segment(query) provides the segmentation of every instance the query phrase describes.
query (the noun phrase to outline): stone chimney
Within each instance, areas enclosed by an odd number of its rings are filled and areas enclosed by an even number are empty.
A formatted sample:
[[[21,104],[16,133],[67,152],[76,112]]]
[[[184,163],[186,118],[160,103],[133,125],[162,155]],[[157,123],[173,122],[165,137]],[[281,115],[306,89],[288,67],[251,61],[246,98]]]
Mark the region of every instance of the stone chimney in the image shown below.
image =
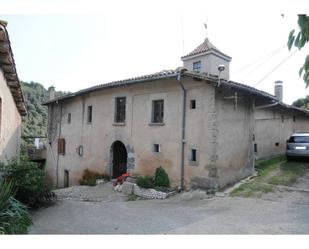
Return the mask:
[[[52,86],[48,88],[48,100],[51,100],[55,98],[55,88],[56,87]]]
[[[283,81],[279,80],[277,80],[276,82],[275,80],[274,94],[277,99],[281,102],[283,101]]]

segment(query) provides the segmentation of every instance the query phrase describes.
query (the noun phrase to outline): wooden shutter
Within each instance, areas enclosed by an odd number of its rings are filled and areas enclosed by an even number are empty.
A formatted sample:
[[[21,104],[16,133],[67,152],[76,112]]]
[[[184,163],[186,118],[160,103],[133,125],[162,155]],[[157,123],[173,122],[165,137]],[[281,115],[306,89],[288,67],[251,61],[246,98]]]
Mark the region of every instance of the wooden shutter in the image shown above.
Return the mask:
[[[64,155],[65,155],[65,139],[63,138],[59,138],[58,141],[58,153]]]

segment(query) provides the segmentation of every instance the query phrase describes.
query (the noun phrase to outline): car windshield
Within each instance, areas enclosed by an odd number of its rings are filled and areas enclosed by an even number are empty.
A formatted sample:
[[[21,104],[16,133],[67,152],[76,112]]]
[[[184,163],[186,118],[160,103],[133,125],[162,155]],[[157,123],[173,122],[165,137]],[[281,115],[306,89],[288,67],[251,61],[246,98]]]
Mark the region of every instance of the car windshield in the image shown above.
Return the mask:
[[[309,143],[309,136],[293,136],[287,141],[290,143]]]

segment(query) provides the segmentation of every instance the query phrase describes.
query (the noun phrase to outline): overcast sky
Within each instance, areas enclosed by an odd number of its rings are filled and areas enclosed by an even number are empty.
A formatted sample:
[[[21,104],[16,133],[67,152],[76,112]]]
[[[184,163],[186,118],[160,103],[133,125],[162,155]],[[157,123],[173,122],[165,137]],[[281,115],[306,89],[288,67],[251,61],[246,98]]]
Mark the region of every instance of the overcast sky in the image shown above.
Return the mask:
[[[27,1],[0,1],[0,18],[9,22],[7,27],[9,34],[20,80],[40,82],[46,87],[54,85],[57,90],[75,91],[95,85],[150,73],[154,73],[166,69],[174,69],[182,65],[180,57],[196,48],[207,36],[218,49],[232,57],[230,79],[253,86],[273,94],[274,80],[284,81],[284,102],[291,103],[299,97],[304,97],[309,93],[298,73],[308,51],[308,46],[292,55],[285,46],[290,29],[297,28],[297,12],[292,13],[285,1],[278,1],[280,7],[267,5],[262,1],[255,2],[243,1],[117,1],[101,4],[97,1],[55,1]],[[288,57],[291,56],[276,70],[262,81],[263,78]],[[207,35],[204,26],[206,21],[208,26]],[[284,19],[280,14],[285,12]]]

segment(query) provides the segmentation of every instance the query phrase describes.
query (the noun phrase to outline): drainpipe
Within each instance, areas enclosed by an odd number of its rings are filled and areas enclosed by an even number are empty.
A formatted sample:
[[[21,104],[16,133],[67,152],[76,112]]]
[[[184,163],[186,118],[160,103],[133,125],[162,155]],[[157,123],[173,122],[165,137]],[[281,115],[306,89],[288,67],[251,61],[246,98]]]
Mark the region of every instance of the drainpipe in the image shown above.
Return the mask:
[[[57,189],[59,186],[59,158],[58,147],[57,148],[57,156],[56,171],[56,179]],[[57,146],[58,146],[58,142],[60,138],[61,134],[61,130],[62,116],[62,104],[60,104],[60,117],[59,130],[58,137]]]
[[[182,117],[182,126],[181,145],[181,163],[180,178],[181,182],[180,186],[180,190],[184,190],[184,164],[185,142],[186,144],[185,136],[186,118],[186,102],[187,92],[182,82],[181,81],[181,70],[180,70],[177,76],[177,79],[181,87],[183,94],[183,98]]]

